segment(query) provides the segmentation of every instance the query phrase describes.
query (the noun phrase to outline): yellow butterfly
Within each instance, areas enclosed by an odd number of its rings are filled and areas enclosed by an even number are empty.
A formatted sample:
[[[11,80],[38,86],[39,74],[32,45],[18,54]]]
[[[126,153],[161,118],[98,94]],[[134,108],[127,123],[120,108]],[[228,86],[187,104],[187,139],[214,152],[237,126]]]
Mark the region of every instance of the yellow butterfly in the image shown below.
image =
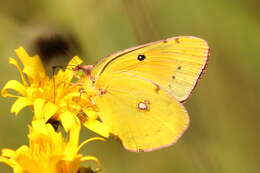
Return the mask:
[[[90,66],[80,67],[92,79],[94,87],[100,91],[100,95],[94,98],[94,101],[99,110],[99,116],[102,121],[112,129],[112,133],[120,139],[124,147],[128,150],[136,152],[143,151],[150,151],[172,145],[176,142],[187,128],[189,124],[189,117],[187,112],[182,104],[189,96],[196,84],[206,66],[209,54],[209,48],[207,42],[199,38],[188,36],[182,36],[178,37],[174,37],[146,44],[115,53],[102,59],[94,66]]]

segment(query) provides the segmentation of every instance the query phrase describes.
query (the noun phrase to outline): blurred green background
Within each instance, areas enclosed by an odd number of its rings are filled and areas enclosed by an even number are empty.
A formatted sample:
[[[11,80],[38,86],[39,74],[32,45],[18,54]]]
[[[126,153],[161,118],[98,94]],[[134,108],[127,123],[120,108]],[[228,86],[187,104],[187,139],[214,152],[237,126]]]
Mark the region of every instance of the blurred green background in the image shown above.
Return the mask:
[[[18,73],[14,67],[8,64],[8,56],[15,56],[13,49],[23,45],[30,52],[34,52],[33,46],[37,37],[52,33],[62,34],[66,37],[72,38],[75,47],[73,54],[79,55],[84,58],[86,63],[90,64],[102,57],[115,51],[131,47],[139,44],[179,35],[191,35],[200,37],[207,40],[212,50],[208,69],[191,97],[185,104],[190,114],[191,120],[191,126],[177,144],[168,148],[148,153],[133,153],[126,151],[114,139],[104,143],[98,141],[88,145],[81,151],[85,154],[94,155],[98,157],[102,163],[103,173],[141,173],[145,172],[154,173],[162,172],[167,173],[209,173],[260,173],[260,112],[260,107],[258,99],[260,95],[260,22],[259,1],[255,0],[209,0],[105,0],[101,1],[93,0],[29,0],[25,1],[13,0],[1,1],[0,10],[0,72],[1,76],[0,83],[1,88],[9,79],[19,79]],[[10,148],[15,149],[28,142],[27,137],[27,125],[31,119],[31,112],[25,108],[18,117],[10,114],[10,107],[14,100],[0,98],[1,103],[0,120],[0,148]],[[13,172],[10,168],[0,163],[0,172],[6,173]],[[87,130],[82,129],[82,139],[95,135]],[[64,63],[61,58],[60,63]]]

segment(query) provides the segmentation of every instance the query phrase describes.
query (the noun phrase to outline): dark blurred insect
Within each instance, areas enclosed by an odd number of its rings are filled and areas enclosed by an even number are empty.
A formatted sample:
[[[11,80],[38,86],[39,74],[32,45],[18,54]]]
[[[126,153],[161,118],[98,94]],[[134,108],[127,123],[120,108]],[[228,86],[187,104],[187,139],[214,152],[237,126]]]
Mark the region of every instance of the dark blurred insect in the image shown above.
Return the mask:
[[[80,47],[75,37],[71,34],[67,34],[52,32],[47,34],[43,33],[37,37],[36,37],[32,43],[33,52],[34,54],[38,54],[41,58],[45,66],[49,69],[54,66],[60,66],[64,67],[67,63],[73,56],[81,54],[80,53]]]

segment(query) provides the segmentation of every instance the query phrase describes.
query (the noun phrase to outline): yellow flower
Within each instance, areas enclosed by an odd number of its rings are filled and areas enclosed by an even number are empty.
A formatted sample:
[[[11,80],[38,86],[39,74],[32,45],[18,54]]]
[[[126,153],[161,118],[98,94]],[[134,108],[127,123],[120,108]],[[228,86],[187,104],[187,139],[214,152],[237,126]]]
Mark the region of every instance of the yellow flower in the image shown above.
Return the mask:
[[[78,153],[81,147],[85,144],[91,141],[96,140],[105,140],[102,138],[91,138],[78,145],[80,129],[80,125],[79,121],[70,129],[69,133],[68,140],[65,140],[61,133],[57,133],[54,129],[50,124],[46,124],[43,120],[35,120],[29,128],[29,146],[24,145],[19,148],[15,151],[10,149],[2,149],[2,156],[0,156],[0,161],[12,167],[15,173],[75,173],[80,169],[80,162],[85,161],[92,160],[99,163],[96,157],[90,156],[84,156]]]
[[[1,93],[3,97],[13,97],[17,98],[11,108],[11,112],[17,115],[24,107],[28,106],[32,107],[34,114],[34,120],[44,119],[46,123],[50,118],[53,119],[60,120],[66,131],[68,131],[75,123],[78,118],[78,115],[86,115],[83,123],[88,128],[103,136],[108,137],[109,135],[109,129],[104,124],[97,120],[97,115],[94,104],[91,99],[92,96],[96,94],[97,91],[91,85],[83,87],[87,89],[87,94],[81,94],[81,90],[82,88],[80,79],[77,84],[72,82],[75,73],[72,69],[82,63],[82,60],[76,56],[72,58],[67,67],[66,70],[59,69],[58,73],[51,77],[49,77],[46,73],[41,60],[39,56],[30,57],[22,47],[15,50],[16,53],[23,65],[23,69],[14,58],[9,58],[9,63],[15,65],[19,72],[21,77],[22,83],[15,80],[8,81],[2,90]],[[88,82],[84,81],[85,86]]]

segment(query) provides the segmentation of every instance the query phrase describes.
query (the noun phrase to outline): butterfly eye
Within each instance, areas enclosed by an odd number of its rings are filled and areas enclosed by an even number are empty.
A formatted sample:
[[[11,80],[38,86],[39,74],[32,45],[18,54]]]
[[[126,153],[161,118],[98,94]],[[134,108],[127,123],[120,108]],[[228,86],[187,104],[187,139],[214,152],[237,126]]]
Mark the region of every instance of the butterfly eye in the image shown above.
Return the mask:
[[[139,61],[143,61],[146,57],[145,55],[141,54],[140,55],[139,54],[137,58]]]

